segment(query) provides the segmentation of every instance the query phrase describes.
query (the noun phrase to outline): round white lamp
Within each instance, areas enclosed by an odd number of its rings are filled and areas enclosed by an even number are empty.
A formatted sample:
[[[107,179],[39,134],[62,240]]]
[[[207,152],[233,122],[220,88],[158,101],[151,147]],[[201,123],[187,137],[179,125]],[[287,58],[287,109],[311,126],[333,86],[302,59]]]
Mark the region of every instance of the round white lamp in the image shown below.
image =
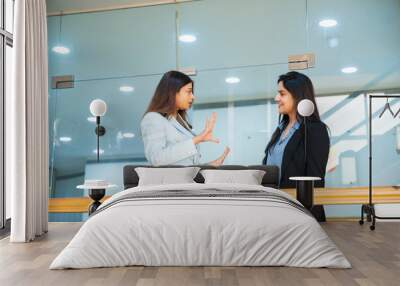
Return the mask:
[[[104,101],[100,99],[94,99],[90,104],[90,111],[92,114],[92,115],[97,117],[104,116],[107,110],[107,106],[105,102],[106,101]]]
[[[103,136],[105,134],[106,130],[103,126],[100,125],[100,117],[105,115],[107,108],[106,102],[100,99],[94,99],[90,104],[90,111],[92,115],[96,117],[96,125],[95,133],[97,136],[97,162],[99,162],[99,136]]]
[[[305,129],[304,136],[304,148],[305,156],[304,160],[305,168],[305,173],[303,177],[290,177],[290,180],[296,181],[296,196],[297,200],[301,202],[304,206],[310,210],[313,206],[313,198],[314,180],[319,180],[322,178],[316,177],[307,177],[307,170],[308,166],[307,161],[307,117],[311,116],[314,113],[315,109],[314,103],[308,99],[303,99],[298,103],[297,110],[300,115],[304,117],[304,131]]]
[[[310,116],[314,113],[314,109],[315,109],[314,105],[312,101],[308,99],[304,99],[300,101],[297,107],[298,113],[304,117],[306,117]]]
[[[304,120],[305,136],[305,144],[304,148],[305,152],[305,176],[307,176],[307,117],[311,116],[314,112],[315,109],[314,104],[311,100],[307,99],[303,99],[298,103],[297,110],[300,115],[303,116]]]

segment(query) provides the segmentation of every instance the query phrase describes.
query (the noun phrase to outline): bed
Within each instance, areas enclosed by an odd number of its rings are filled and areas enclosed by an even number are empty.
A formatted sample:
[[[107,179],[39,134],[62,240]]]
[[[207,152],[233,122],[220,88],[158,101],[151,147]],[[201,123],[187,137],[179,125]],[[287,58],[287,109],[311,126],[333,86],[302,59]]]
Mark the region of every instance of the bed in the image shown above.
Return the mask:
[[[136,166],[124,166],[124,182],[125,190],[114,195],[102,204],[99,208],[84,224],[72,240],[50,265],[50,269],[112,267],[136,265],[153,266],[273,266],[351,268],[350,263],[309,212],[297,201],[276,188],[279,169],[271,166],[224,166],[219,169],[233,169],[238,170],[257,169],[266,171],[261,185],[229,184],[206,184],[199,173],[195,179],[196,183],[147,186],[138,186],[138,176],[135,170]],[[204,169],[211,167],[200,167]]]

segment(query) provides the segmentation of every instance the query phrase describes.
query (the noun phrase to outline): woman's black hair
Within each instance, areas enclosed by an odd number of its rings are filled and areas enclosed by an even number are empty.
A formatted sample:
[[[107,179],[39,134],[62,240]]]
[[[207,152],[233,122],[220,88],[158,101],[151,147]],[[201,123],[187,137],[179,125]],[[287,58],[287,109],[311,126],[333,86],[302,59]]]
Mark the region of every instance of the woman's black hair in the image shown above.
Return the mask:
[[[192,79],[184,73],[177,71],[167,71],[163,76],[158,84],[154,94],[145,113],[146,114],[149,112],[157,112],[164,116],[164,117],[168,117],[176,112],[176,95],[180,90],[184,86],[191,82],[194,90],[194,83]],[[178,115],[176,119],[186,128],[186,124],[191,128],[192,128],[187,119],[186,110],[178,110]],[[180,122],[183,120],[185,122]]]
[[[295,102],[294,106],[295,106],[297,114],[297,121],[302,123],[302,118],[297,111],[297,106],[300,101],[304,99],[308,99],[312,101],[315,107],[314,112],[309,118],[310,121],[321,121],[317,106],[315,99],[314,87],[310,79],[305,75],[296,71],[292,71],[285,74],[279,76],[277,83],[282,82],[283,86],[290,93],[293,98]],[[271,139],[267,146],[267,152],[270,152],[271,148],[275,145],[279,138],[282,130],[278,128],[272,135]],[[289,116],[286,114],[279,116],[279,121],[283,126],[283,131],[289,123]]]

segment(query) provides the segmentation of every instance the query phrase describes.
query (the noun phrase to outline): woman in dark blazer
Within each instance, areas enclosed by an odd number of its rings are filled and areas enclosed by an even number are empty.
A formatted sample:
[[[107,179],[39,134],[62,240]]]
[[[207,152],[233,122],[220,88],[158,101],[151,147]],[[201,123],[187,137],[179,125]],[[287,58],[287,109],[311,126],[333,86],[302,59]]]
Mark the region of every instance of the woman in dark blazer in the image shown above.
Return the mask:
[[[327,126],[321,121],[315,99],[314,89],[311,80],[305,75],[298,72],[289,72],[280,76],[278,80],[278,93],[275,98],[280,116],[280,122],[265,150],[265,156],[263,160],[263,164],[270,165],[277,165],[280,169],[280,188],[295,188],[295,182],[288,179],[293,176],[313,176],[320,177],[322,181],[315,181],[315,187],[324,187],[324,180],[326,167],[328,159],[330,143]],[[307,169],[305,169],[305,142],[303,118],[297,113],[297,104],[304,99],[309,99],[314,103],[315,109],[313,114],[307,118]],[[322,206],[314,206],[311,211],[319,221],[325,221],[325,214]]]

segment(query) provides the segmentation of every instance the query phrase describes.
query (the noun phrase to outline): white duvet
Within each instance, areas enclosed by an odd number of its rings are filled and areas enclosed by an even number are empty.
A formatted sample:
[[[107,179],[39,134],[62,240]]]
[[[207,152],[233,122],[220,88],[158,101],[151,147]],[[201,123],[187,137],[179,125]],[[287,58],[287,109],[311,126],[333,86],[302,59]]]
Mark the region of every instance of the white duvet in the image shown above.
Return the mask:
[[[113,196],[100,206],[100,211],[87,220],[72,240],[50,265],[50,269],[103,267],[136,265],[157,266],[271,266],[316,267],[351,268],[350,264],[313,217],[291,205],[276,201],[259,198],[233,197],[198,197],[146,198],[130,200],[121,200],[121,198],[148,191],[186,190],[204,192],[208,190],[227,191],[236,191],[257,190],[284,197],[297,202],[285,193],[275,189],[252,185],[224,184],[182,184],[174,185],[137,187],[126,190]]]

